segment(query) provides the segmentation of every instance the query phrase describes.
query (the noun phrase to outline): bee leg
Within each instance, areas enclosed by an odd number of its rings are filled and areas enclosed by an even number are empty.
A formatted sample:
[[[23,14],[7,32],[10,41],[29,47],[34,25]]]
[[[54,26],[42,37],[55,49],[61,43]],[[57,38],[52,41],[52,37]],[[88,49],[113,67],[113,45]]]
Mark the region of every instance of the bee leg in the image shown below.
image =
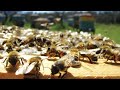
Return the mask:
[[[4,63],[7,59],[7,58],[2,62]]]
[[[23,64],[23,62],[21,58],[19,58],[20,60],[19,59],[20,64],[24,65]]]
[[[62,77],[61,76],[61,73],[59,71],[59,75],[58,78]]]
[[[114,56],[114,62],[117,63],[117,56]]]
[[[21,59],[19,60],[20,64],[24,65],[23,64],[23,63]]]
[[[87,57],[92,65],[92,63],[93,63],[90,57],[88,55]]]
[[[67,73],[67,71],[65,71],[65,72],[61,78],[62,80],[63,78]]]
[[[114,62],[117,63],[117,62],[114,58]]]
[[[37,71],[36,70],[37,75],[39,75],[40,67],[37,67],[36,69]]]
[[[116,63],[117,63],[115,59],[114,61]]]
[[[23,59],[25,62],[25,59],[24,58],[20,58],[22,66],[23,64],[24,66]]]
[[[106,59],[105,63],[108,62],[109,59],[107,57],[107,61]]]
[[[23,58],[21,58],[22,66],[24,63],[23,62]]]
[[[35,74],[37,79],[39,79],[39,71],[37,71],[36,74]]]
[[[35,74],[37,79],[39,79],[40,72],[39,74],[40,67],[38,67],[40,66],[36,67],[36,73]]]
[[[106,62],[109,60],[108,57]]]
[[[23,60],[21,60],[22,64],[23,65],[24,65]]]
[[[105,64],[108,60],[108,59],[105,61]]]
[[[6,68],[8,64],[8,60],[6,63]]]

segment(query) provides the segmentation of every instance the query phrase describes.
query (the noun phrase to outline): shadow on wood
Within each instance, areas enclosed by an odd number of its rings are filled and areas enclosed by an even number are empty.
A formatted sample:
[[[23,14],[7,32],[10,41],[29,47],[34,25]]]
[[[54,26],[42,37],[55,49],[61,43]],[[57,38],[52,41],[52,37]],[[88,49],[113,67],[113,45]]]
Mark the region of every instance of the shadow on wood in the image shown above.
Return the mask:
[[[70,73],[68,71],[62,79],[70,79],[75,79],[75,77]],[[56,76],[52,76],[51,78],[51,75],[45,75],[44,77],[45,79],[61,79],[61,78],[58,77],[58,75]]]
[[[72,68],[80,68],[82,66],[80,65],[76,66],[72,66]]]
[[[120,66],[120,63],[110,62],[104,62],[104,63],[117,66]]]
[[[34,74],[26,74],[24,75],[24,79],[45,79],[42,77],[44,77],[42,73],[39,73],[39,76],[37,76]]]
[[[91,63],[90,62],[89,60],[79,60],[86,63],[94,64],[100,64],[98,62],[94,62],[94,61]]]
[[[0,73],[0,79],[23,79],[25,77],[22,75],[15,75],[15,73]]]

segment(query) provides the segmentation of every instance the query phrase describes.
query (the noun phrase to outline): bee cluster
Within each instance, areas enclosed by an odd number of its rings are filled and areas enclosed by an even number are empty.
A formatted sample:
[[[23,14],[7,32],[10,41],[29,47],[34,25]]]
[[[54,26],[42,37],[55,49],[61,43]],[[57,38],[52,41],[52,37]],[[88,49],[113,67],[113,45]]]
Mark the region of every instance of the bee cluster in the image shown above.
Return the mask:
[[[79,66],[81,65],[81,61],[88,61],[92,64],[93,63],[97,63],[98,59],[102,59],[113,60],[116,64],[120,59],[120,45],[115,43],[114,41],[110,39],[99,34],[93,34],[81,31],[80,33],[67,30],[63,32],[58,31],[40,30],[26,29],[15,26],[7,27],[9,26],[1,26],[0,29],[0,59],[4,59],[2,61],[5,65],[6,70],[8,70],[8,68],[18,68],[14,71],[16,75],[22,74],[25,75],[33,75],[36,77],[34,78],[39,78],[40,67],[42,64],[44,69],[44,65],[42,63],[43,59],[39,56],[43,56],[47,57],[47,60],[51,61],[51,59],[55,63],[51,66],[50,71],[51,69],[51,75],[54,75],[58,73],[60,78],[63,78],[65,74],[66,74],[69,67],[74,67]],[[28,60],[21,56],[23,55],[38,55],[34,57],[33,57]],[[66,73],[62,74],[61,76],[61,71]]]

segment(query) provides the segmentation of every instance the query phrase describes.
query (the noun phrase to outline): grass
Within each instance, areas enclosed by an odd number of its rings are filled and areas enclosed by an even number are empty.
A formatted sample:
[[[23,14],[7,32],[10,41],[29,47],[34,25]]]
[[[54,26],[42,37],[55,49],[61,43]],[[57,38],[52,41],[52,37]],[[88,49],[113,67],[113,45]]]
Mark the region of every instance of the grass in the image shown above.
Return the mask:
[[[120,44],[120,37],[119,39],[120,33],[120,24],[95,24],[96,32],[96,34],[100,34],[99,33],[104,36],[108,37],[113,40],[117,43]]]
[[[63,23],[63,27],[64,26],[63,28],[59,22],[58,24],[56,24],[50,27],[50,30],[55,31],[61,31],[70,30],[74,31],[72,27],[70,27],[67,23]]]
[[[26,22],[23,27],[26,29],[31,28],[31,24],[32,23]],[[6,20],[5,25],[9,26],[13,26],[14,25],[12,21],[7,21]]]
[[[31,23],[27,22],[24,24],[24,28],[29,29],[27,28],[31,28]]]
[[[13,22],[7,21],[6,20],[5,25],[10,26],[14,25]]]

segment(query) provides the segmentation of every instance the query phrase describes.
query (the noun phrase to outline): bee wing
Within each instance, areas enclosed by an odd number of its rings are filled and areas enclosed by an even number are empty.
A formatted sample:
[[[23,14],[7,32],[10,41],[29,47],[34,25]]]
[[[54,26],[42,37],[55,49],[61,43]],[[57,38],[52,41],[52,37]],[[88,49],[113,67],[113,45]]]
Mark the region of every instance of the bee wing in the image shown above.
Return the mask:
[[[27,68],[25,72],[25,74],[26,74],[33,70],[33,69],[37,63],[38,62],[34,62],[30,64]]]
[[[0,72],[3,73],[7,73],[5,63],[4,65],[1,61],[0,64],[0,68],[1,68]]]
[[[82,50],[84,51],[80,51],[80,54],[91,54],[91,52],[90,51],[86,51]]]
[[[16,75],[23,74],[24,74],[29,64],[27,63],[26,62],[23,66],[18,69],[15,73]]]
[[[3,68],[5,68],[5,64],[1,62],[0,63]]]

